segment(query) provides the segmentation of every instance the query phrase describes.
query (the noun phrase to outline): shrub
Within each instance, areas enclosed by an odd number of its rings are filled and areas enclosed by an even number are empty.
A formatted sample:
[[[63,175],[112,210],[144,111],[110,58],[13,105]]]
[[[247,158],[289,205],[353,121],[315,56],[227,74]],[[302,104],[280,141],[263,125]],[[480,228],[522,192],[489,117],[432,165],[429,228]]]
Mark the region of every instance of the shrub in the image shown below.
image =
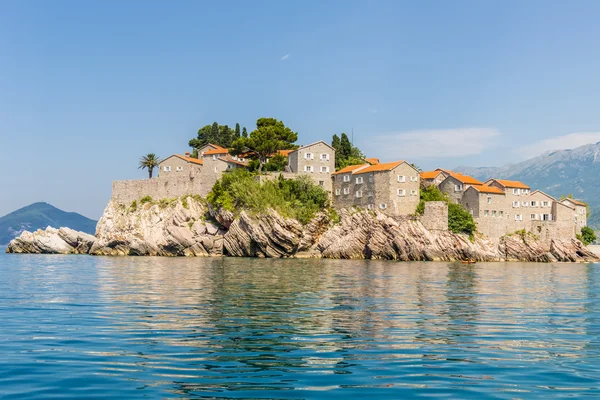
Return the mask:
[[[292,180],[283,179],[281,175],[276,179],[262,184],[257,181],[254,174],[244,169],[237,169],[225,174],[215,184],[207,197],[208,202],[218,208],[222,208],[235,213],[243,209],[256,213],[262,213],[272,208],[285,217],[295,218],[304,224],[310,221],[318,211],[329,206],[329,197],[323,188],[314,184],[308,177],[302,176]]]
[[[425,203],[431,201],[445,201],[448,205],[448,227],[452,232],[468,234],[471,239],[476,229],[476,224],[471,214],[461,206],[455,203],[451,203],[447,195],[443,193],[434,185],[431,185],[420,190],[420,201],[417,207],[416,212],[417,215],[421,215],[424,213]]]
[[[579,240],[586,246],[596,241],[597,238],[593,229],[589,227],[586,226],[581,229],[581,235],[577,235]]]
[[[140,201],[141,206],[142,205],[146,203],[151,203],[153,201],[151,196],[147,196],[143,197]]]
[[[133,213],[134,212],[137,210],[137,201],[135,200],[131,203],[130,209]]]
[[[448,196],[440,191],[435,185],[431,185],[425,188],[421,188],[420,193],[420,202],[417,207],[416,214],[421,215],[424,213],[425,202],[434,201],[443,201],[449,203]]]
[[[188,196],[184,196],[184,198],[183,196],[181,200],[182,206],[186,209],[190,208],[189,207],[188,201],[187,200]]]

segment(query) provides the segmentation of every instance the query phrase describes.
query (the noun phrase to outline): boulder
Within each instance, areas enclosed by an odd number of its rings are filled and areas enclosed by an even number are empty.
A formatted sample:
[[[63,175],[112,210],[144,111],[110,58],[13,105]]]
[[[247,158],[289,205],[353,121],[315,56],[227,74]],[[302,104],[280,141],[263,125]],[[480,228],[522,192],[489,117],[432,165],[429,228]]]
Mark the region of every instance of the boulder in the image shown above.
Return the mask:
[[[56,229],[48,226],[46,229],[33,232],[24,231],[21,235],[10,242],[6,250],[7,253],[36,254],[87,254],[95,241],[95,237],[86,233],[77,231],[67,228]]]

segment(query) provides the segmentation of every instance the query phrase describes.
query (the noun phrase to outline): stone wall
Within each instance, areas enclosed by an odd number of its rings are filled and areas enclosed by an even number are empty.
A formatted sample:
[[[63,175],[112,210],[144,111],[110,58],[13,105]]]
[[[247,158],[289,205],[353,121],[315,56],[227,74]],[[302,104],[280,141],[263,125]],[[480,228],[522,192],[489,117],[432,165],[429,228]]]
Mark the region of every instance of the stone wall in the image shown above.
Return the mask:
[[[290,153],[288,157],[288,166],[291,172],[299,174],[305,174],[311,178],[315,184],[322,186],[328,192],[332,192],[332,182],[331,175],[335,170],[335,150],[323,142],[317,142],[310,145],[304,146]]]
[[[434,202],[426,202],[425,205],[424,213],[420,219],[421,222],[426,229],[430,231],[448,231],[448,207],[446,203],[442,201],[436,201]]]
[[[138,200],[148,195],[154,199],[172,198],[179,197],[188,194],[196,194],[205,197],[212,190],[212,185],[207,184],[201,180],[199,176],[195,175],[187,176],[173,176],[166,178],[157,178],[141,180],[134,180],[114,181],[112,187],[112,200],[124,205],[130,205],[134,200]]]

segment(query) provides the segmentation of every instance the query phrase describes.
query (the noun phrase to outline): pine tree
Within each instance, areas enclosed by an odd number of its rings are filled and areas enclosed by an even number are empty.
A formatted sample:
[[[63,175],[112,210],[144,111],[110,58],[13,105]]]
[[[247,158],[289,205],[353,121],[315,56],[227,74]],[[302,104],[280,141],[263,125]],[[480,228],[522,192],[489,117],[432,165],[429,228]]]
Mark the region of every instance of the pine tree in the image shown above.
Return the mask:
[[[348,137],[345,133],[341,133],[340,150],[340,157],[344,159],[345,159],[349,158],[352,154],[352,145]]]
[[[231,133],[231,129],[227,126],[229,125],[224,125],[219,128],[219,130],[220,134],[218,143],[222,146],[227,148],[230,147],[233,139]]]
[[[244,138],[248,138],[248,135],[246,127],[243,127],[242,133],[242,137]]]
[[[240,126],[239,123],[236,123],[235,132],[235,139],[239,139],[241,136]]]
[[[219,126],[217,122],[215,121],[212,125],[209,143],[218,143],[219,139]]]

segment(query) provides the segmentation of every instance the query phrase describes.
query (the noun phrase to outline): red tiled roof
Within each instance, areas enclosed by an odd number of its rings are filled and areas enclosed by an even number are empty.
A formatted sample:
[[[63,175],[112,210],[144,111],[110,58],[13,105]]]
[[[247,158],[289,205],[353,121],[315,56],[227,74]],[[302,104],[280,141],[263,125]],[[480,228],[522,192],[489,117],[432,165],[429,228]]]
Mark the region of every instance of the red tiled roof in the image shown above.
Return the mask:
[[[448,171],[444,171],[447,172],[451,176],[458,180],[464,184],[475,185],[483,185],[483,183],[476,179],[467,175],[462,175],[464,174]]]
[[[278,150],[277,153],[287,157],[290,153],[294,151],[295,150]]]
[[[216,149],[207,150],[209,151],[204,152],[204,155],[215,155],[224,154],[228,154],[228,149],[218,146],[220,147]]]
[[[587,206],[586,203],[585,203],[581,201],[570,198],[566,198],[562,200],[564,201],[567,200],[571,202],[576,205],[585,207]]]
[[[473,185],[472,187],[476,190],[482,193],[501,194],[505,194],[502,190],[496,187],[485,185]]]
[[[337,171],[331,174],[334,175],[348,173],[352,172],[362,167],[364,168],[369,166],[369,164],[358,164],[360,165],[355,165],[347,166],[338,171]]]
[[[439,170],[434,170],[436,171],[428,171],[420,172],[420,175],[421,179],[434,179],[443,171]]]
[[[515,188],[530,189],[530,187],[523,183],[518,181],[504,180],[496,179],[492,179],[492,180],[497,182],[503,186],[509,188]]]
[[[188,162],[196,164],[203,165],[203,161],[200,159],[195,158],[176,154],[173,155]]]
[[[373,172],[387,171],[391,170],[395,168],[401,164],[405,162],[401,160],[393,162],[374,165],[371,165],[363,169],[361,169],[355,172],[352,173],[354,174],[359,174]]]

